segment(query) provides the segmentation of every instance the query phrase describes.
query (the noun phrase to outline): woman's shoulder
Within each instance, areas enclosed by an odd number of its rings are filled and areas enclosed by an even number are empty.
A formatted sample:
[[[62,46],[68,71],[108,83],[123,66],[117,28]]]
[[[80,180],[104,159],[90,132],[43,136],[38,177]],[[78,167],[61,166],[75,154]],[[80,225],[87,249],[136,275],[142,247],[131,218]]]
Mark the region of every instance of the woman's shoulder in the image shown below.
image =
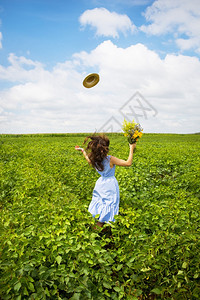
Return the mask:
[[[109,160],[112,161],[112,160],[114,157],[115,156],[109,155]]]
[[[111,155],[107,155],[106,157],[106,161],[110,163],[112,156]]]
[[[105,164],[109,162],[110,160],[110,154],[108,157],[108,154],[105,158],[104,156],[103,163]]]

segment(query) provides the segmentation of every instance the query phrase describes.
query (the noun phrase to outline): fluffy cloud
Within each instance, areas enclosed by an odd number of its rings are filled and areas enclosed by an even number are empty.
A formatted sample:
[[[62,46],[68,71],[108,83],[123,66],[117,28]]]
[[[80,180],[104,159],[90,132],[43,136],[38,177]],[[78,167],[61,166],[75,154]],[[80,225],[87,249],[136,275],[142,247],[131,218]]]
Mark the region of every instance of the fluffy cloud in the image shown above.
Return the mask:
[[[100,45],[90,53],[83,52],[76,55],[85,65],[93,66],[98,65],[102,79],[101,86],[107,96],[106,104],[114,109],[112,113],[118,117],[117,110],[133,95],[135,91],[140,91],[158,112],[157,118],[141,118],[141,122],[145,124],[147,129],[155,131],[184,132],[185,122],[188,123],[187,132],[198,131],[199,95],[200,97],[200,61],[195,57],[191,57],[180,55],[168,55],[162,60],[155,52],[150,50],[142,44],[138,44],[124,49],[118,47],[108,40]],[[172,124],[178,124],[175,128]]]
[[[6,68],[0,65],[0,79],[7,80],[11,82],[37,81],[38,79],[38,75],[42,73],[43,71],[43,65],[39,62],[35,62],[22,56],[18,58],[15,54],[11,53],[8,58],[8,62],[11,64]]]
[[[199,131],[200,63],[199,58],[180,55],[167,55],[163,60],[153,51],[141,44],[133,45],[127,48],[120,48],[110,41],[105,41],[89,53],[85,52],[76,53],[70,61],[56,64],[52,70],[46,70],[42,64],[13,55],[9,56],[10,66],[0,68],[0,78],[7,81],[12,86],[0,91],[0,133],[59,132],[93,132],[99,129],[112,117],[120,123],[124,120],[119,110],[138,90],[146,100],[142,105],[149,109],[144,116],[141,109],[137,107],[139,103],[136,99],[128,104],[129,113],[133,113],[133,108],[146,132],[173,132],[184,133]],[[83,78],[92,70],[100,74],[100,82],[93,89],[87,89],[82,86]],[[152,106],[157,112],[157,116],[151,110]]]
[[[0,105],[1,109],[0,116],[0,124],[1,132],[49,132],[53,131],[58,132],[67,131],[63,129],[67,123],[67,121],[75,116],[74,120],[76,119],[77,105],[77,98],[76,93],[77,81],[81,87],[82,75],[76,72],[72,63],[70,62],[66,62],[62,64],[58,64],[50,71],[45,69],[40,63],[28,60],[24,57],[18,57],[14,55],[10,55],[9,58],[10,65],[7,67],[0,66],[0,78],[12,85],[10,88],[5,89],[0,92]]]
[[[131,22],[130,18],[126,15],[119,14],[115,12],[111,12],[104,8],[96,8],[91,10],[87,10],[80,16],[79,20],[81,25],[84,27],[87,25],[91,26],[91,27],[96,29],[96,35],[99,36],[109,36],[115,38],[119,37],[119,32],[121,32],[125,35],[127,31],[133,32],[136,28],[135,25]]]
[[[200,0],[190,0],[192,1],[184,0],[156,0],[152,5],[148,7],[144,15],[147,21],[152,24],[148,25],[144,25],[140,27],[141,30],[149,34],[155,35],[159,35],[169,33],[176,31],[175,37],[177,45],[179,46],[181,50],[196,49],[197,52],[200,52]],[[182,35],[186,35],[187,38],[183,38]]]

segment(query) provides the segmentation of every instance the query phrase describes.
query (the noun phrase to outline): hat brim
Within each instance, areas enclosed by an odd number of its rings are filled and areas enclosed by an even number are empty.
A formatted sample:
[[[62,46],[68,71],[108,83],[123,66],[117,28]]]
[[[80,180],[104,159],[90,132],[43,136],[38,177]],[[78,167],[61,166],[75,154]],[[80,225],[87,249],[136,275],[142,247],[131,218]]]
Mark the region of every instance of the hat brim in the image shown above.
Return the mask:
[[[86,77],[85,78],[83,81],[83,86],[87,88],[90,88],[95,86],[99,81],[99,75],[95,73],[91,73],[93,74],[90,74]]]

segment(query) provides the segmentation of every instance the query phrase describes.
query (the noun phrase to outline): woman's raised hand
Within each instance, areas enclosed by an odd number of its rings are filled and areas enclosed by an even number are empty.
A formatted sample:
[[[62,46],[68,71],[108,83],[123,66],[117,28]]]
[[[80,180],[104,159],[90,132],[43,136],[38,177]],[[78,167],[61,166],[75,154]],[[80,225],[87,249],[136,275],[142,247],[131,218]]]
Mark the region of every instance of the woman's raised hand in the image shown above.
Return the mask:
[[[77,144],[75,147],[75,150],[79,151],[83,151],[84,149],[79,147]]]

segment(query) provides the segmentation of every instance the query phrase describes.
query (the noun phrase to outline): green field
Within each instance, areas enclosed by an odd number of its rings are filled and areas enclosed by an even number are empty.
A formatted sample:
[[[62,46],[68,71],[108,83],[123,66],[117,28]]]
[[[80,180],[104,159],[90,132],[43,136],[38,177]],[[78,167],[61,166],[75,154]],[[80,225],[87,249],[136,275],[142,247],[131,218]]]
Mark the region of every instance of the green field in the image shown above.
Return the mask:
[[[199,156],[200,150],[200,135],[156,134],[145,134],[138,143],[134,156],[133,163],[130,168],[116,167],[116,177],[119,183],[120,193],[120,211],[115,223],[111,224],[113,236],[94,229],[94,220],[87,211],[95,183],[99,175],[89,166],[81,153],[74,150],[75,144],[81,146],[86,135],[80,134],[53,135],[0,135],[0,194],[1,216],[0,233],[1,237],[0,252],[0,299],[78,299],[82,300],[119,299],[200,299],[199,270],[200,256],[200,204],[199,200],[200,166]],[[128,158],[129,148],[126,140],[121,134],[110,134],[110,154],[124,159]]]

